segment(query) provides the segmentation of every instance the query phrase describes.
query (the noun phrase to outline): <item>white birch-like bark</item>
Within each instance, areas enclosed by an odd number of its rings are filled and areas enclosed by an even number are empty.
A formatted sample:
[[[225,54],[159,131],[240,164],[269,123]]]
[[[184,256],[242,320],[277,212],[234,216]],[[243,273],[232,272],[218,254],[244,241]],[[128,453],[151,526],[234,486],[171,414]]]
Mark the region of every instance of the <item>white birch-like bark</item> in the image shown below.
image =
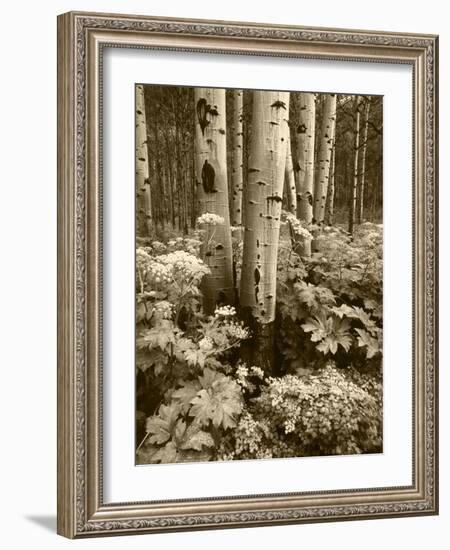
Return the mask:
[[[364,205],[365,183],[365,179],[366,159],[367,151],[368,131],[369,125],[370,103],[370,96],[366,97],[365,112],[365,117],[363,141],[362,147],[361,162],[360,194],[359,199],[358,223],[362,223],[364,219]]]
[[[243,90],[233,90],[233,99],[232,156],[232,225],[239,227],[242,225],[242,204],[243,182]]]
[[[355,139],[354,154],[353,177],[353,181],[351,199],[350,203],[349,218],[349,233],[353,234],[356,210],[357,193],[358,181],[358,163],[359,157],[360,135],[360,99],[358,96],[355,100]]]
[[[285,180],[286,192],[288,204],[288,211],[296,216],[297,213],[297,199],[295,179],[293,165],[292,153],[291,148],[291,143],[290,130],[288,126],[287,135],[286,162],[285,171]]]
[[[308,224],[312,222],[313,214],[313,195],[314,173],[315,137],[315,116],[316,110],[315,101],[315,97],[313,93],[299,93],[298,98],[299,118],[295,125],[296,139],[296,148],[297,154],[294,164],[294,168],[296,176],[297,192],[297,215],[299,219],[304,221]]]
[[[336,143],[334,143],[332,152],[330,172],[328,190],[327,200],[326,217],[326,221],[327,225],[332,226],[334,222],[334,208],[335,186],[335,165],[336,147]]]
[[[136,192],[137,226],[139,232],[149,236],[152,230],[152,216],[151,193],[149,174],[149,162],[148,155],[147,132],[144,93],[144,89],[142,85],[137,85],[136,88]]]
[[[208,88],[195,88],[195,173],[199,214],[211,213],[223,218],[224,224],[206,226],[205,242],[202,248],[202,258],[211,270],[211,274],[204,277],[202,284],[204,310],[206,314],[212,314],[217,304],[232,304],[234,300],[234,294],[232,260],[232,251],[227,178],[225,90]]]
[[[326,94],[325,98],[318,150],[317,160],[318,164],[317,171],[315,175],[313,217],[316,224],[322,225],[324,221],[326,200],[329,180],[331,162],[331,153],[333,146],[335,133],[336,111],[336,94]]]
[[[240,295],[240,300],[242,308],[250,308],[253,318],[261,325],[271,323],[275,317],[277,260],[279,240],[280,222],[286,159],[289,107],[289,92],[254,91],[253,96],[252,133],[250,143],[250,154],[244,206],[244,243]]]

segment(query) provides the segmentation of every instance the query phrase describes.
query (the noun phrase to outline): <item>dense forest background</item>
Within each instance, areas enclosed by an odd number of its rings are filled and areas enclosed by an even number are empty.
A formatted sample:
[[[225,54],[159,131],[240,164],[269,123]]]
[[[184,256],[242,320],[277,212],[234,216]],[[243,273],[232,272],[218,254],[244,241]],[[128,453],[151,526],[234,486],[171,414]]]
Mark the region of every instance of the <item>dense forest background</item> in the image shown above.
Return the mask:
[[[194,228],[199,214],[196,193],[194,162],[195,128],[194,88],[145,85],[143,89],[148,128],[147,141],[152,200],[151,204],[154,229],[163,230],[170,227],[187,233]],[[343,224],[348,223],[350,212],[354,171],[356,117],[355,110],[358,101],[361,120],[368,112],[367,135],[363,127],[364,121],[360,120],[361,141],[358,148],[359,162],[358,201],[361,201],[361,186],[365,180],[362,215],[363,219],[379,223],[382,219],[382,170],[382,97],[368,96],[337,95],[336,108],[336,135],[334,141],[335,159],[331,176],[334,181],[334,221]],[[252,128],[252,92],[244,89],[242,118],[244,142],[248,143]],[[296,132],[295,122],[299,117],[299,92],[290,92],[290,130],[294,137]],[[233,128],[234,90],[226,90],[226,128]],[[315,129],[321,127],[325,94],[315,94]],[[233,146],[233,132],[227,132],[227,152],[228,166],[232,168]],[[141,210],[138,219],[137,236],[146,236],[145,211]],[[243,149],[243,175],[248,171],[249,147]],[[315,131],[315,163],[317,163],[318,142],[321,132]],[[298,156],[296,152],[297,140],[292,137],[291,141],[294,159]],[[230,191],[229,195],[231,204],[232,190],[232,169],[228,171]],[[361,167],[363,154],[367,158],[366,166]],[[284,199],[286,206],[287,198],[285,194]]]
[[[381,97],[328,94],[136,85],[136,320],[137,330],[136,435],[138,464],[382,452],[382,387],[383,105]]]

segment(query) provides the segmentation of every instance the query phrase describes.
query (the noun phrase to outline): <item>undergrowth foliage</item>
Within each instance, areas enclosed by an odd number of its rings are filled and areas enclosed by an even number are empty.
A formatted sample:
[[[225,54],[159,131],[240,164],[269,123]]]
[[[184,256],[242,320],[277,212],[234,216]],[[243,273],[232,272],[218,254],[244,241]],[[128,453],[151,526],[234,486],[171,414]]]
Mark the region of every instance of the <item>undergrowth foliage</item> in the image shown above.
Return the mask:
[[[279,360],[279,376],[266,377],[259,366],[245,364],[240,357],[239,348],[252,334],[239,318],[239,308],[219,306],[211,317],[202,312],[201,281],[210,270],[200,258],[204,226],[211,220],[201,219],[198,231],[187,237],[163,238],[159,241],[140,241],[136,251],[137,399],[137,463],[178,462],[364,453],[382,451],[382,226],[370,223],[360,224],[352,238],[341,228],[296,228],[294,240],[284,225],[280,239],[277,286],[277,349]],[[310,239],[312,234],[314,252],[308,259],[298,256],[298,238]],[[236,278],[239,278],[242,250],[238,234],[233,245]]]

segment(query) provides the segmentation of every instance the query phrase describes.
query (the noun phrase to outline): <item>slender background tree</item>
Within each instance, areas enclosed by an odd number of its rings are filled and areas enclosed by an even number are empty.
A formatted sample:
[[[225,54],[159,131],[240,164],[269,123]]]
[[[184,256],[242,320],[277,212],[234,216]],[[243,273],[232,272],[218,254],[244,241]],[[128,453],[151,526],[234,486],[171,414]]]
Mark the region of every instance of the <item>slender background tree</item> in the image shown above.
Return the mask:
[[[151,236],[153,224],[152,216],[151,193],[149,175],[149,157],[147,141],[147,130],[144,88],[142,85],[137,85],[135,90],[136,92],[136,217],[137,233],[146,236]]]

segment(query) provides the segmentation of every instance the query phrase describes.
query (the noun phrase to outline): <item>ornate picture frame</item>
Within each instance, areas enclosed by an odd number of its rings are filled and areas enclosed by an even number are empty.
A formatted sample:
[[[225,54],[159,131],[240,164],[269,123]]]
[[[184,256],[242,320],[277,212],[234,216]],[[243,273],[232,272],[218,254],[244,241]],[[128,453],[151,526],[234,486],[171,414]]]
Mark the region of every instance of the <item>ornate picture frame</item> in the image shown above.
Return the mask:
[[[437,197],[438,43],[438,36],[244,23],[69,12],[58,17],[58,533],[70,538],[213,528],[222,528],[438,514],[438,443],[437,244],[438,232]],[[413,76],[413,194],[413,352],[412,485],[401,486],[242,496],[167,500],[152,500],[151,490],[146,502],[105,503],[103,498],[102,323],[102,287],[103,275],[102,252],[102,60],[105,47],[225,54],[229,53],[267,56],[403,64],[411,67]]]

